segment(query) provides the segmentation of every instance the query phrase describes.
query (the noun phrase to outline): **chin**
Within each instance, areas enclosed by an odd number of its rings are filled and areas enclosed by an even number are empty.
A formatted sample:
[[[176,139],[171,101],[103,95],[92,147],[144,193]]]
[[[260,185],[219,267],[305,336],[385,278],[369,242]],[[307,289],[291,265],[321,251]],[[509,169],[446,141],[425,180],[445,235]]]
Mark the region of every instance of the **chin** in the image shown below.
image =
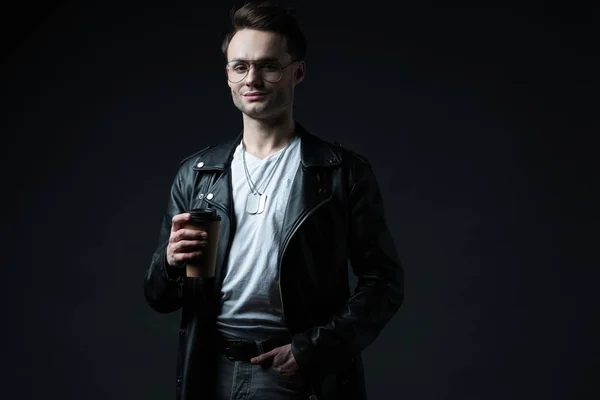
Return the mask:
[[[271,112],[263,106],[259,105],[257,108],[257,106],[243,107],[242,112],[249,117],[256,119],[266,119],[271,118],[276,114],[271,111]]]
[[[255,120],[269,120],[274,118],[275,116],[271,114],[259,113],[243,113],[247,116]]]
[[[258,120],[271,120],[279,118],[286,113],[285,107],[275,107],[271,104],[263,102],[257,103],[259,102],[245,103],[240,102],[236,104],[237,108],[245,115],[250,118]]]

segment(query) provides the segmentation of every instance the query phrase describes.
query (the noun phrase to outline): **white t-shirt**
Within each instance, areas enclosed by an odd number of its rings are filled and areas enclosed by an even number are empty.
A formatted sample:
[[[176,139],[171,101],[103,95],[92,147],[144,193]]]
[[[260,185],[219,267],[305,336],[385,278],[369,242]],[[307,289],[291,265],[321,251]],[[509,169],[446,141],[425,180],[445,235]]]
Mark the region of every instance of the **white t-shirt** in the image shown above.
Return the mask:
[[[244,169],[242,155],[242,142],[236,147],[231,166],[234,210],[237,222],[236,232],[231,247],[221,291],[221,311],[217,319],[217,329],[223,334],[249,340],[261,340],[284,333],[286,329],[282,316],[279,282],[278,260],[281,238],[282,225],[290,190],[300,162],[300,139],[297,135],[286,147],[268,156],[262,160],[246,152],[246,163],[250,176],[256,187],[267,196],[264,213],[258,214],[250,214],[246,212],[246,200],[251,192]],[[282,157],[267,187],[263,188],[269,175],[280,156]]]

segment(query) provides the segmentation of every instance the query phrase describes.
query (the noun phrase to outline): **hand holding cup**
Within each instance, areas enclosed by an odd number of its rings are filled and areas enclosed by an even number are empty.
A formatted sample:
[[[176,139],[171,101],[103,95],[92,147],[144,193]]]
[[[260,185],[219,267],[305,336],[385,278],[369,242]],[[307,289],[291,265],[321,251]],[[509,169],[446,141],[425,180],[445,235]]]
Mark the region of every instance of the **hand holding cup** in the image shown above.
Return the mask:
[[[172,219],[172,226],[167,249],[167,261],[170,266],[177,267],[181,267],[189,262],[198,261],[203,254],[203,250],[207,245],[208,234],[205,230],[190,226],[191,217],[191,213],[183,213],[175,215]]]
[[[175,215],[172,220],[172,227],[167,250],[167,262],[172,266],[186,266],[186,276],[191,277],[213,277],[215,272],[215,267],[218,237],[221,219],[216,213],[215,209],[193,209],[186,213]]]

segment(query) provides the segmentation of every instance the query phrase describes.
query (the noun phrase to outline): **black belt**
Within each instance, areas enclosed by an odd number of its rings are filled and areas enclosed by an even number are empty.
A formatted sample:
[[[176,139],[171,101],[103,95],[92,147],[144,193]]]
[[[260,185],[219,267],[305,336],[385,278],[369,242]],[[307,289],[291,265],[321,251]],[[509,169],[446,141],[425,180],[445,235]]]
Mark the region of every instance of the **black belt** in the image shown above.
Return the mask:
[[[273,349],[291,343],[290,337],[284,336],[260,341],[251,341],[225,337],[220,337],[220,350],[228,359],[236,361],[244,361],[249,362],[251,358],[270,351]]]

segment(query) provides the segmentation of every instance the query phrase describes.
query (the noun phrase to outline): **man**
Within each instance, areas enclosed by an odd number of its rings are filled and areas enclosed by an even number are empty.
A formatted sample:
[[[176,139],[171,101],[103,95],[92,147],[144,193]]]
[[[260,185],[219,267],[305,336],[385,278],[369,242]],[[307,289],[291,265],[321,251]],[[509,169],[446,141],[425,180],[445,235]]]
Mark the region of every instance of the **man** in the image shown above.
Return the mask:
[[[144,279],[145,297],[152,308],[164,314],[182,309],[176,383],[177,399],[366,399],[361,351],[372,343],[403,301],[403,271],[385,221],[381,195],[370,164],[360,155],[311,135],[293,117],[294,88],[304,79],[306,43],[292,11],[275,5],[248,3],[234,13],[232,31],[224,40],[223,51],[227,61],[226,71],[233,102],[243,115],[243,132],[234,140],[205,149],[183,160],[173,183],[156,250]],[[206,232],[183,228],[193,208],[212,208],[221,218],[214,278],[187,278],[184,264],[198,260],[208,239]],[[358,281],[353,294],[349,291],[348,260]]]

